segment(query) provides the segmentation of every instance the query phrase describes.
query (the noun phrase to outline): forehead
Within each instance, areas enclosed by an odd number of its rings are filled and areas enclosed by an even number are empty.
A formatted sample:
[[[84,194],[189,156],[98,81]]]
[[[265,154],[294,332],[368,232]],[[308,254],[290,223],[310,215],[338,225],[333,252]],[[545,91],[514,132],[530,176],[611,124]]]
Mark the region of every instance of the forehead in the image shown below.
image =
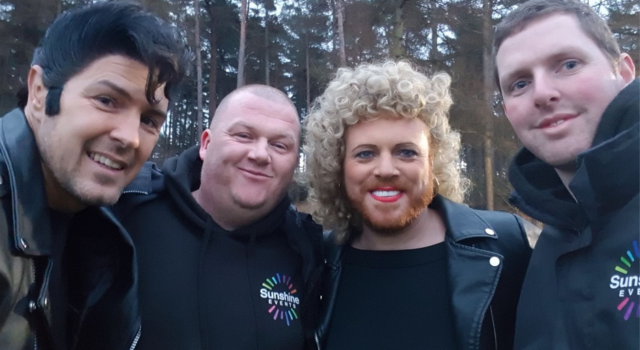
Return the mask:
[[[224,113],[215,117],[219,119],[214,124],[214,128],[221,128],[225,129],[240,124],[249,125],[254,128],[281,132],[282,133],[290,133],[297,138],[300,133],[300,123],[295,109],[291,104],[267,99],[245,92],[233,97]]]
[[[531,21],[518,31],[506,38],[500,46],[496,55],[496,62],[501,76],[514,67],[529,66],[531,61],[537,59],[543,59],[558,52],[569,49],[579,49],[589,45],[597,48],[595,43],[584,31],[575,15],[566,13],[555,13]]]
[[[147,66],[140,62],[131,58],[120,55],[106,55],[95,60],[77,74],[71,77],[65,85],[75,86],[82,89],[106,89],[110,86],[116,86],[116,91],[121,90],[139,102],[147,104],[145,91],[149,70]],[[155,94],[155,98],[159,102],[157,108],[166,110],[168,106],[168,102],[164,96],[164,83],[157,88]]]
[[[417,118],[401,118],[382,115],[376,119],[362,120],[347,128],[345,136],[348,144],[368,144],[383,145],[403,143],[409,142],[421,145],[428,140],[429,131],[427,125],[421,120]]]
[[[120,55],[108,55],[96,59],[90,63],[82,70],[77,74],[73,76],[68,80],[72,81],[83,80],[87,81],[103,79],[103,78],[110,77],[128,82],[135,85],[145,85],[148,73],[148,68],[142,63],[133,59]]]

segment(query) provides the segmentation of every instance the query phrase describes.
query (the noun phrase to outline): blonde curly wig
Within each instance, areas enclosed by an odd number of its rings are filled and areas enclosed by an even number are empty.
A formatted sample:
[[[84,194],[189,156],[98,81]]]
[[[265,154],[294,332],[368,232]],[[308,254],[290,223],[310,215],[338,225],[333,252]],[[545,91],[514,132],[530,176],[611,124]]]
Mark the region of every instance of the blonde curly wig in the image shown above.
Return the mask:
[[[327,229],[333,229],[339,242],[347,240],[351,229],[361,230],[361,219],[349,203],[346,193],[341,185],[344,181],[343,168],[345,153],[345,129],[361,121],[378,118],[381,113],[398,118],[419,118],[429,127],[431,151],[433,156],[432,172],[436,179],[436,193],[456,202],[463,202],[468,181],[462,178],[459,169],[460,134],[450,129],[448,114],[452,101],[449,90],[451,79],[445,72],[429,77],[417,71],[407,62],[389,61],[381,64],[364,64],[354,68],[340,68],[322,96],[317,99],[305,121],[305,140],[303,148],[307,158],[306,180],[309,187],[309,200],[313,207],[313,218]]]

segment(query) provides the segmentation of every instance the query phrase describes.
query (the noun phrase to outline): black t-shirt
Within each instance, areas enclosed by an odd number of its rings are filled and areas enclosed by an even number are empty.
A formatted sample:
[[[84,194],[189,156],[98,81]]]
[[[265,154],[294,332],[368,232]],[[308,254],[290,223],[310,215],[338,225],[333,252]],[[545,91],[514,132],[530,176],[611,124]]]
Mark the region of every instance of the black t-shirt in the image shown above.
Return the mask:
[[[327,340],[327,350],[380,349],[455,349],[454,326],[450,294],[448,286],[445,243],[441,243],[429,247],[411,250],[391,251],[368,251],[347,247],[343,261],[343,269]]]
[[[63,262],[67,240],[71,217],[68,215],[54,211],[50,211],[51,222],[52,224],[53,240],[51,248],[49,286],[48,290],[52,321],[52,331],[55,340],[62,342],[54,345],[62,349],[67,348],[66,342],[69,336],[70,331],[67,327],[68,305],[68,274]],[[47,267],[42,264],[38,264],[38,270],[39,274],[44,274]],[[44,259],[40,261],[44,263]]]

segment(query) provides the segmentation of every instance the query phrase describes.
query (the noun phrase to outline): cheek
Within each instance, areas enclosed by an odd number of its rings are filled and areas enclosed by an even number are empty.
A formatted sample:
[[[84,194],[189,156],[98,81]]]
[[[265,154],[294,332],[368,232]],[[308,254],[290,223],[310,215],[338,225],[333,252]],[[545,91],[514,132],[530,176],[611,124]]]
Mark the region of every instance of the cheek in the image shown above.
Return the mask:
[[[611,89],[609,89],[611,82],[602,80],[602,77],[594,77],[585,75],[581,77],[576,77],[576,79],[571,86],[567,87],[564,91],[565,96],[569,99],[576,105],[592,105],[598,101],[607,100],[607,102],[614,97],[616,93],[611,94]]]
[[[140,136],[140,144],[138,150],[139,154],[146,159],[150,156],[158,140],[159,135],[155,135],[144,132]]]
[[[517,135],[526,130],[530,124],[531,114],[524,104],[524,101],[512,101],[505,104],[505,112],[508,120],[512,126]]]

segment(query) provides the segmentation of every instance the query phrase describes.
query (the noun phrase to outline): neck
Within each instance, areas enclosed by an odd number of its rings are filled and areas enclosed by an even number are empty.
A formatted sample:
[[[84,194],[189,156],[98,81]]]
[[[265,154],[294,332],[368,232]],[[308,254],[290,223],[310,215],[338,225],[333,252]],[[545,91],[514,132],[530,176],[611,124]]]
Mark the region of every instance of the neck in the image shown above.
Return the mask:
[[[61,213],[72,215],[86,208],[86,204],[81,201],[70,194],[62,188],[49,169],[46,165],[42,164],[45,187],[45,192],[47,197],[48,205],[50,208]]]
[[[415,220],[411,224],[397,232],[390,233],[377,231],[366,225],[364,225],[362,234],[351,243],[354,248],[365,250],[401,250],[416,249],[431,246],[444,241],[446,229],[442,218],[438,212],[432,209],[425,208]]]
[[[256,210],[246,209],[235,206],[231,203],[226,203],[226,205],[217,205],[216,202],[208,197],[205,192],[199,189],[191,193],[193,196],[197,203],[210,215],[214,222],[227,231],[233,231],[241,227],[246,226],[256,221],[265,216],[269,212],[264,212],[261,210]]]

